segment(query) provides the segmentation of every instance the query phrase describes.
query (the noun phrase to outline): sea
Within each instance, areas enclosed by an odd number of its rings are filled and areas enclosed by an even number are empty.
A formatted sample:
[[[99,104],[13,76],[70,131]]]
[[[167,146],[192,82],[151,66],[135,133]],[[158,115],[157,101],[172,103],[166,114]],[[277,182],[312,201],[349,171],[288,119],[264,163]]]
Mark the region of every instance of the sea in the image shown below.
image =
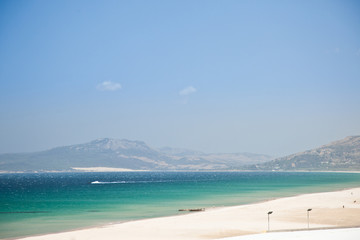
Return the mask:
[[[208,208],[248,204],[281,197],[285,197],[308,193],[332,191],[355,187],[360,187],[360,173],[312,172],[115,172],[113,173],[24,173],[0,174],[0,238],[3,239],[59,232],[142,219],[182,214],[188,214],[178,209]]]

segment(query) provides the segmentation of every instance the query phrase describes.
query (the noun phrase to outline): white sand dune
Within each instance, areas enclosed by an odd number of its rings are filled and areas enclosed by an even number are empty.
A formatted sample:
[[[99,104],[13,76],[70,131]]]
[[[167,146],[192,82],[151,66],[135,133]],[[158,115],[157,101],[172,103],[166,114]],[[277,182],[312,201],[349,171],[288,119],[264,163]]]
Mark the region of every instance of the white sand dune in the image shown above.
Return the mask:
[[[106,240],[120,239],[133,240],[187,240],[218,239],[237,236],[248,235],[243,238],[233,238],[238,240],[259,239],[316,239],[307,237],[322,234],[334,236],[330,232],[336,232],[341,235],[342,230],[331,230],[294,232],[273,233],[259,234],[268,231],[268,211],[274,212],[270,215],[270,230],[304,229],[308,227],[307,209],[311,208],[309,216],[309,228],[360,226],[360,188],[346,190],[334,192],[309,194],[273,200],[255,204],[220,208],[208,209],[204,212],[192,213],[184,215],[141,220],[74,231],[23,238],[27,240],[93,240],[97,239]],[[343,230],[352,236],[358,234],[359,230],[355,228]],[[290,235],[295,238],[285,238]]]

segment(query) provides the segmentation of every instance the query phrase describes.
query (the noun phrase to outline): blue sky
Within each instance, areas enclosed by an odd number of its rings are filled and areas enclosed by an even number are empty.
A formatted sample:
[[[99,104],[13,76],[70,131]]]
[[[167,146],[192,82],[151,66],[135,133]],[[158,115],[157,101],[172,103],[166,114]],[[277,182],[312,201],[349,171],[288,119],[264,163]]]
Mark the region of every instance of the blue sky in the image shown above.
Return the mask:
[[[144,141],[154,147],[170,146],[196,149],[208,152],[253,152],[280,156],[305,150],[351,135],[360,135],[360,1],[320,1],[204,1],[197,0],[151,1],[66,1],[0,0],[0,153],[44,150],[52,147],[86,142],[97,138],[108,137]]]

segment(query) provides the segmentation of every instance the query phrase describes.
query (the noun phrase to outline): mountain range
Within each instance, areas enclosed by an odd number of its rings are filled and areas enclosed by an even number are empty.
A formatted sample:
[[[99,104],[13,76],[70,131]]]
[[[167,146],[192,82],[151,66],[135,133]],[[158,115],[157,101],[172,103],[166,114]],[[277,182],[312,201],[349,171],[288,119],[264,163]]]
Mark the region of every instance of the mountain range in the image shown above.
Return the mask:
[[[246,169],[251,170],[262,170],[291,171],[295,170],[326,171],[345,171],[360,170],[360,136],[349,136],[344,139],[327,144],[314,149],[279,158],[262,164],[256,164],[251,166],[247,166]]]
[[[167,147],[156,149],[148,146],[145,142],[139,141],[124,140],[106,138],[98,139],[87,143],[68,146],[59,147],[44,151],[31,153],[0,154],[0,172],[37,172],[60,171],[106,171],[143,170],[158,170],[162,171],[171,170],[200,170],[204,171],[223,170],[280,171],[349,171],[360,170],[360,136],[353,136],[310,150],[275,159],[268,155],[248,153],[204,153],[200,151]]]
[[[46,151],[30,153],[4,154],[0,154],[0,171],[5,172],[64,171],[86,170],[100,168],[114,170],[118,169],[123,170],[129,169],[134,170],[225,170],[238,169],[245,165],[263,163],[273,159],[269,156],[260,154],[242,153],[208,154],[197,151],[184,149],[178,149],[167,147],[159,149],[152,148],[142,141],[135,141],[104,138],[92,141],[88,143],[61,147],[54,148]]]

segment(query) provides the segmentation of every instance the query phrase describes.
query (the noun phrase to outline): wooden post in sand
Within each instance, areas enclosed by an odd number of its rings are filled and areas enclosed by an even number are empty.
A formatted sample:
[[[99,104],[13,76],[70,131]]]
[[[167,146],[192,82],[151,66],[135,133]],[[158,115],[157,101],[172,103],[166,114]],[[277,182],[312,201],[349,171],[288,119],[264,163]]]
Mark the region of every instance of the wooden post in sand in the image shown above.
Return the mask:
[[[270,211],[266,214],[268,214],[268,231],[270,231],[270,223],[269,218],[270,214],[274,213],[272,212],[274,211]]]
[[[309,212],[313,209],[307,209],[307,216],[308,228],[309,230]]]

